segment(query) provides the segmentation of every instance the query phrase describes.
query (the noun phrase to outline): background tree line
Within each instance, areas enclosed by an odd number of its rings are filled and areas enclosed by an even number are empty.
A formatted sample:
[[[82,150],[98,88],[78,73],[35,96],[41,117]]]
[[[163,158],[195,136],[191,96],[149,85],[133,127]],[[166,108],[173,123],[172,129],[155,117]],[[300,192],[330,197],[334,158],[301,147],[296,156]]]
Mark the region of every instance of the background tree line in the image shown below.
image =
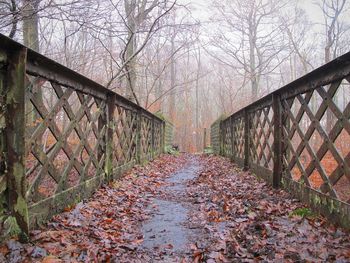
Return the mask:
[[[232,0],[217,1],[153,0],[4,0],[0,2],[0,32],[53,59],[81,73],[130,99],[153,112],[161,111],[176,125],[176,139],[182,150],[191,151],[201,150],[203,145],[203,128],[207,128],[221,113],[229,114],[342,54],[350,50],[349,17],[349,0],[316,0],[311,3],[295,0],[250,0],[246,1]],[[346,104],[346,98],[350,95],[348,89],[344,89],[343,93],[336,96],[339,103]],[[330,124],[332,116],[328,116]]]

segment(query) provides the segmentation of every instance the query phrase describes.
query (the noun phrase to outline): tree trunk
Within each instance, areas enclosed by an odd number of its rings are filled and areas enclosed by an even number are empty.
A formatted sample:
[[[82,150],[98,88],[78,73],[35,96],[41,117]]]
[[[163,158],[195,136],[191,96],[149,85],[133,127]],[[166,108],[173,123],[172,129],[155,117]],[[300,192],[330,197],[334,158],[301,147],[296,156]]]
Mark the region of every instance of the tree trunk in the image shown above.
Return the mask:
[[[127,39],[128,43],[126,47],[125,58],[126,61],[133,56],[136,51],[136,44],[137,46],[136,37],[136,27],[135,14],[136,4],[135,0],[124,0],[125,8],[127,17],[128,37]],[[127,63],[126,69],[127,71],[127,81],[126,96],[130,101],[135,101],[134,92],[135,87],[137,79],[136,72],[136,56]]]
[[[38,12],[39,0],[23,0],[23,35],[24,43],[27,47],[32,49],[35,51],[39,52],[39,36],[38,25],[39,19]],[[26,101],[27,123],[30,127],[34,126],[32,124],[40,117],[36,113],[34,107],[27,99]],[[33,91],[34,95],[38,99],[42,100],[42,92],[40,84],[37,83],[38,87],[33,87]]]
[[[256,70],[255,51],[255,43],[256,39],[255,34],[255,29],[253,23],[252,25],[252,20],[253,18],[251,16],[249,23],[249,58],[250,56],[249,62],[251,83],[252,101],[254,101],[257,99],[258,87],[258,78]]]
[[[200,46],[198,49],[197,72],[196,81],[195,87],[196,97],[196,128],[196,150],[197,152],[200,151],[201,143],[201,131],[199,127],[199,82],[201,63],[201,57]]]
[[[38,24],[39,20],[38,13],[37,15],[39,2],[38,0],[23,0],[24,7],[23,10],[23,32],[24,44],[35,51],[39,52],[39,39]]]
[[[175,60],[174,56],[171,57],[170,72],[170,84],[171,92],[169,98],[169,114],[170,120],[174,123],[176,118],[175,99],[175,91],[174,86],[175,88],[175,84],[176,78],[175,80],[176,75]],[[172,55],[175,51],[175,44],[174,37],[172,37],[171,40],[171,53]]]

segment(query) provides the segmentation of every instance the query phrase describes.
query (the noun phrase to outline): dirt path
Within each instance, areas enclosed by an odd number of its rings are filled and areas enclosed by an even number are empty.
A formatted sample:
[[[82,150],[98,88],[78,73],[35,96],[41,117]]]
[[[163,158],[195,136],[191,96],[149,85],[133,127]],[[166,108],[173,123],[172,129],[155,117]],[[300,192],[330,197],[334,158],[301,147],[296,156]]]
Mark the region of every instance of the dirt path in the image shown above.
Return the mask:
[[[205,156],[181,155],[179,156],[164,156],[143,167],[137,167],[120,180],[103,187],[90,199],[80,203],[73,209],[55,217],[44,229],[32,231],[31,236],[33,243],[24,245],[12,240],[0,246],[0,262],[143,262],[254,262],[259,261],[276,262],[348,262],[350,258],[350,241],[349,234],[329,224],[323,219],[312,214],[310,210],[281,190],[277,191],[247,172],[243,172],[226,159],[219,157]]]

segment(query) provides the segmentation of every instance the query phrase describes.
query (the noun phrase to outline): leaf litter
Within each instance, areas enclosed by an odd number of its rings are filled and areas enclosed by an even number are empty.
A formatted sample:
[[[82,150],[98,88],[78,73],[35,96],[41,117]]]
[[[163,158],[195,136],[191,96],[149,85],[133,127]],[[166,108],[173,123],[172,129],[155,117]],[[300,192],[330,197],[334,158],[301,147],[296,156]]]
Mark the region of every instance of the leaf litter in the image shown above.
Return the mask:
[[[329,223],[323,218],[312,213],[306,206],[294,199],[283,190],[276,190],[250,173],[242,170],[225,158],[209,155],[196,155],[182,154],[178,156],[164,155],[144,166],[137,166],[118,180],[105,185],[90,198],[56,216],[42,229],[31,231],[31,244],[22,244],[13,238],[0,246],[0,262],[42,262],[46,263],[61,262],[205,262],[211,263],[221,262],[350,262],[350,240],[349,233]],[[184,226],[191,235],[184,251],[174,251],[174,244],[166,244],[156,249],[147,249],[143,247],[144,237],[141,226],[157,213],[157,208],[151,200],[159,198],[183,203],[189,211]],[[184,180],[185,190],[181,196],[171,187],[165,187],[170,184],[165,180],[177,171],[195,161],[199,166],[194,179]]]
[[[349,233],[331,224],[321,217],[317,216],[301,203],[282,190],[276,190],[252,174],[243,171],[224,157],[207,156],[203,155],[200,160],[203,166],[197,178],[188,184],[188,194],[194,203],[198,204],[191,213],[190,222],[198,228],[206,229],[212,241],[210,246],[199,249],[194,245],[195,258],[200,262],[255,262],[259,261],[272,262],[350,262],[350,240]]]

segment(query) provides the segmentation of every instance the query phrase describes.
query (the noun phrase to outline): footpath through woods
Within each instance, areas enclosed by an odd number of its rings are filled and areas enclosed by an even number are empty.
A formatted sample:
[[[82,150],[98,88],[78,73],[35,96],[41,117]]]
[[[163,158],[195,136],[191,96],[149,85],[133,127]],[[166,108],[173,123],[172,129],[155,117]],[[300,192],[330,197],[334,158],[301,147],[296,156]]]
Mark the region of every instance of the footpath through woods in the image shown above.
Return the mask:
[[[143,167],[135,167],[124,177],[98,190],[90,199],[80,203],[54,218],[44,228],[30,232],[32,243],[23,245],[12,239],[0,247],[0,262],[155,262],[251,262],[255,261],[288,262],[350,262],[350,239],[349,234],[337,228],[322,218],[314,215],[311,211],[282,190],[275,190],[249,173],[241,170],[225,158],[212,156],[182,154],[178,156],[165,155]]]

